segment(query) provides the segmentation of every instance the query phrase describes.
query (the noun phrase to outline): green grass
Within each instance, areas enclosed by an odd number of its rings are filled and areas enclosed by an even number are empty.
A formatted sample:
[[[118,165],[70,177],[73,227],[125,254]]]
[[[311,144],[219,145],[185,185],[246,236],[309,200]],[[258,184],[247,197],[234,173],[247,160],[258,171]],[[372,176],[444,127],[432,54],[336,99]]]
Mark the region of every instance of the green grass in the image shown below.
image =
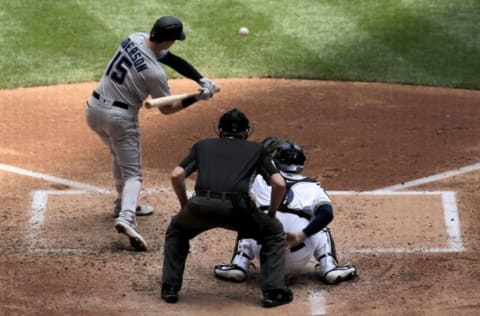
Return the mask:
[[[260,0],[224,1],[202,0],[179,1],[127,0],[106,1],[82,0],[0,0],[0,73],[0,88],[67,83],[98,80],[112,54],[123,37],[137,31],[149,31],[156,18],[162,15],[176,15],[184,21],[187,40],[174,45],[171,51],[185,57],[205,75],[216,78],[239,77],[269,77],[392,82],[411,84],[480,89],[480,0],[299,0],[297,4],[290,0]],[[237,34],[241,25],[250,28],[250,36],[243,38]],[[178,76],[173,70],[166,70],[172,78]]]

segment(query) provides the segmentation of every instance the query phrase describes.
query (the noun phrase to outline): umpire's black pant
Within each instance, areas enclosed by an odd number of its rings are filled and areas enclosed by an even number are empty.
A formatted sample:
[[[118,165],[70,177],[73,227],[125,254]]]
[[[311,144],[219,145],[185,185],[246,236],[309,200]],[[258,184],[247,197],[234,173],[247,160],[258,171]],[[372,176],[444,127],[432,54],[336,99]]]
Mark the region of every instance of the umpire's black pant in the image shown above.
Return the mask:
[[[180,290],[182,285],[185,264],[190,245],[189,241],[199,234],[213,228],[222,228],[239,232],[239,238],[254,238],[262,245],[260,256],[262,283],[262,292],[274,289],[286,289],[285,280],[285,260],[286,244],[282,225],[277,219],[273,218],[258,210],[250,199],[244,197],[236,199],[223,198],[213,198],[198,196],[191,197],[184,207],[172,219],[168,227],[165,238],[162,282],[173,286]]]

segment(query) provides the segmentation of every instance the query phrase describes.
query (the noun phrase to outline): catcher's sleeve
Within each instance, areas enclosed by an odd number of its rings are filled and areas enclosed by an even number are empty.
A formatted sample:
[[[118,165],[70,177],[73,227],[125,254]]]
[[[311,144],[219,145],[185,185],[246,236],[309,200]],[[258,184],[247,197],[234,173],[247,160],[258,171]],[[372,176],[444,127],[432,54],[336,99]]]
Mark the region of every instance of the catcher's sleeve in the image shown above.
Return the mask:
[[[333,219],[333,209],[331,205],[327,204],[322,204],[316,208],[315,213],[315,218],[302,230],[308,238],[309,237],[318,232],[327,226]]]

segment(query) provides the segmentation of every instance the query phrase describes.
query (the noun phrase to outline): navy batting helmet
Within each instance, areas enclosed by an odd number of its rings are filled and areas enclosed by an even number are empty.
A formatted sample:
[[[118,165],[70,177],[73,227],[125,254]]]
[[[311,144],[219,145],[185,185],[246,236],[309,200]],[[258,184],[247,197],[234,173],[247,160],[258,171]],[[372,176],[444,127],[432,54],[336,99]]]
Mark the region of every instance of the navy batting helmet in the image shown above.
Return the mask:
[[[173,16],[161,16],[155,23],[152,28],[150,32],[150,40],[154,42],[161,42],[169,40],[185,40],[186,36],[183,30],[183,25],[181,21],[177,18]]]

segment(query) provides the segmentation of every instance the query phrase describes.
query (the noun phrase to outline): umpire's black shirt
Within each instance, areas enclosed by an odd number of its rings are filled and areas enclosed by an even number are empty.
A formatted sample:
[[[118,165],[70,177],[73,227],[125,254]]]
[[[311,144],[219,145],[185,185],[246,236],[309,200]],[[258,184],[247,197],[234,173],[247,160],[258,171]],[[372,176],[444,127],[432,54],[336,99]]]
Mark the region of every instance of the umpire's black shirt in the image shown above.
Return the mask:
[[[232,192],[249,193],[250,183],[259,172],[268,182],[272,174],[279,172],[273,162],[270,155],[261,143],[234,138],[223,137],[202,140],[194,144],[191,149],[189,154],[185,157],[179,165],[185,169],[187,177],[194,172],[198,171],[195,187],[195,191]]]

